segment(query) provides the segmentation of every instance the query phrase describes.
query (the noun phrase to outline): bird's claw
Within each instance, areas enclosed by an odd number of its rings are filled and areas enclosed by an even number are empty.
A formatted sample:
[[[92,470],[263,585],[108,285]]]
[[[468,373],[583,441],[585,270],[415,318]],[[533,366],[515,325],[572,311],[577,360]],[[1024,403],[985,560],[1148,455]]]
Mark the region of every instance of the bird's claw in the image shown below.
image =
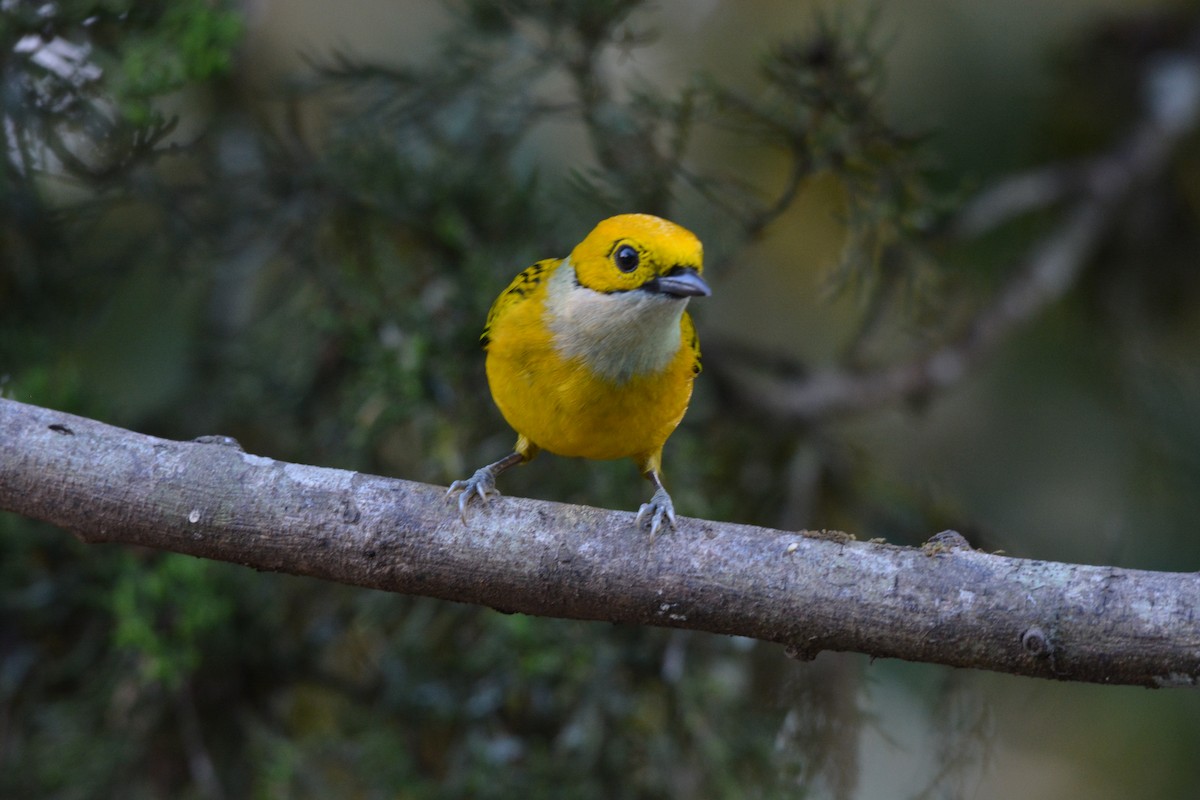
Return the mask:
[[[641,526],[644,518],[650,520],[650,534],[653,538],[665,522],[670,529],[677,529],[677,523],[672,501],[665,489],[658,488],[649,502],[643,504],[637,513],[635,524]]]
[[[499,496],[500,492],[495,487],[495,476],[490,466],[478,469],[471,477],[465,480],[457,480],[450,484],[444,497],[448,499],[458,492],[459,496],[458,504],[460,512],[460,517],[464,524],[467,522],[467,509],[472,499],[478,496],[480,503],[486,504],[491,496]]]

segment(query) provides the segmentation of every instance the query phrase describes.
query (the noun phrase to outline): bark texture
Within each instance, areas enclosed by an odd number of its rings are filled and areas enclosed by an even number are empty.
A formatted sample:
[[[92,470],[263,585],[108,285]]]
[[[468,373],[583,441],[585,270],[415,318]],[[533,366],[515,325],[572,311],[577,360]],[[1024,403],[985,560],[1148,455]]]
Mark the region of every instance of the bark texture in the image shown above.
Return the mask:
[[[793,657],[810,658],[825,648],[1055,679],[1163,687],[1196,685],[1200,678],[1200,576],[1026,560],[973,551],[959,535],[945,532],[920,549],[859,542],[840,534],[792,532],[680,517],[679,530],[652,538],[634,526],[634,514],[516,498],[497,498],[461,523],[456,506],[443,501],[443,487],[279,461],[246,453],[220,436],[188,443],[159,439],[71,415],[0,398],[0,508],[62,527],[86,541],[133,544],[372,588],[489,606],[506,612],[693,629],[783,643]]]

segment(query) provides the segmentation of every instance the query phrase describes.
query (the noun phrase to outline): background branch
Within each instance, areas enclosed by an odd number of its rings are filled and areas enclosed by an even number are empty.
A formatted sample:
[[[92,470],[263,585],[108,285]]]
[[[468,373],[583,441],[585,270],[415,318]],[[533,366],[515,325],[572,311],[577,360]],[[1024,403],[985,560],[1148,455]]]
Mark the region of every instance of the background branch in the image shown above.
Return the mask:
[[[637,531],[630,513],[503,497],[462,524],[437,486],[283,462],[248,454],[214,436],[202,442],[168,441],[10,400],[0,400],[0,508],[69,529],[84,541],[134,544],[372,588],[485,605],[507,612],[691,629],[751,637],[785,644],[794,657],[811,658],[826,648],[1065,680],[1164,686],[1194,686],[1200,677],[1199,577],[1018,559],[973,551],[957,533],[941,533],[922,549],[858,542],[843,534],[790,532],[688,518],[677,533],[651,538]]]
[[[752,366],[730,348],[707,346],[714,370],[744,402],[786,417],[806,421],[885,406],[896,401],[920,398],[954,385],[1011,332],[1063,297],[1074,286],[1093,252],[1111,227],[1115,213],[1135,189],[1160,173],[1180,141],[1195,129],[1200,105],[1200,60],[1191,53],[1160,60],[1145,80],[1146,113],[1127,139],[1113,149],[1076,168],[1049,168],[1016,176],[984,192],[962,210],[957,227],[958,232],[977,235],[1031,209],[1052,204],[1075,188],[1080,196],[1057,227],[1035,244],[1008,282],[957,338],[909,361],[868,371],[834,368],[790,378]]]

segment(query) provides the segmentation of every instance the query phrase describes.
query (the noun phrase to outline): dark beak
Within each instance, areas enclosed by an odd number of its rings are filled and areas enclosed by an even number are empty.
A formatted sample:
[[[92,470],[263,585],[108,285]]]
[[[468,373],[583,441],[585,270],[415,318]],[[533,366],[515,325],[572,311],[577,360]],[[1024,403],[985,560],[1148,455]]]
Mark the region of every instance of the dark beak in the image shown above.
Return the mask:
[[[676,267],[664,275],[646,283],[645,288],[652,291],[679,297],[706,296],[711,296],[711,289],[693,267]]]

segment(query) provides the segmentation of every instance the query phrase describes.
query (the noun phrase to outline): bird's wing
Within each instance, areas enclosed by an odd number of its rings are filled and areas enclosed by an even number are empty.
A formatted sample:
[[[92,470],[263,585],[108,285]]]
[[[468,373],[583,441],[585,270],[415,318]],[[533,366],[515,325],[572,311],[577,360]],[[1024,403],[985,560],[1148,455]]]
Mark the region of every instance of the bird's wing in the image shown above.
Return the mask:
[[[547,259],[535,263],[518,274],[504,291],[495,300],[488,314],[480,340],[481,346],[486,349],[490,340],[490,334],[496,321],[528,298],[549,274],[553,267],[557,266],[563,259]]]

